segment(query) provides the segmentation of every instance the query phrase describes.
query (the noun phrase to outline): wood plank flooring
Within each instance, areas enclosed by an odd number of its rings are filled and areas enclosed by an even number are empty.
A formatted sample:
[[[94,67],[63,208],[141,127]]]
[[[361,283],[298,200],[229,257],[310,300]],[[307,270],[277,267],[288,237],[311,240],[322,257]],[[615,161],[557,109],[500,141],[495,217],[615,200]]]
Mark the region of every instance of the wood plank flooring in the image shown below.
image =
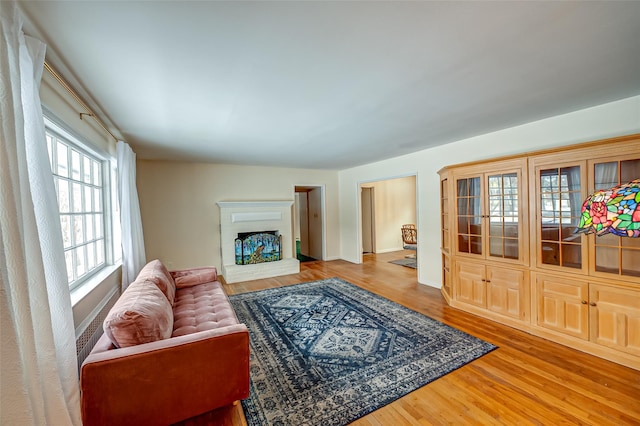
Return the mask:
[[[603,425],[640,425],[640,372],[528,334],[450,307],[445,302],[439,290],[418,283],[416,270],[387,262],[403,257],[407,252],[365,255],[363,264],[357,265],[341,260],[328,262],[316,261],[301,264],[301,273],[261,280],[225,285],[228,295],[334,277],[338,277],[496,345],[498,349],[354,422],[354,426],[405,425],[489,425],[494,424],[517,425],[558,425],[562,424]],[[213,411],[181,423],[185,426],[213,425],[228,426],[246,425],[240,404]]]

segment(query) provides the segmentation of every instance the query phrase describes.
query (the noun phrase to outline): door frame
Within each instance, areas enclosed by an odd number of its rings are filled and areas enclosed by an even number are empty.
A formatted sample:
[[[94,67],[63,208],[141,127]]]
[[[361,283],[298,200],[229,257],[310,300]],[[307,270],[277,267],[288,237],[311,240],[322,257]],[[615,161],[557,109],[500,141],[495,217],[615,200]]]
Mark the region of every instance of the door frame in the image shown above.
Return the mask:
[[[358,209],[356,217],[356,237],[358,242],[359,248],[358,247],[359,264],[363,264],[362,222],[362,200],[361,193],[362,185],[370,183],[397,179],[414,176],[415,178],[416,204],[415,203],[416,221],[416,225],[419,234],[421,228],[420,223],[420,214],[419,185],[418,172],[414,172],[412,173],[402,174],[357,181],[356,184],[357,210]],[[416,257],[418,264],[420,258],[419,254],[420,250],[420,238],[418,237],[417,242]]]

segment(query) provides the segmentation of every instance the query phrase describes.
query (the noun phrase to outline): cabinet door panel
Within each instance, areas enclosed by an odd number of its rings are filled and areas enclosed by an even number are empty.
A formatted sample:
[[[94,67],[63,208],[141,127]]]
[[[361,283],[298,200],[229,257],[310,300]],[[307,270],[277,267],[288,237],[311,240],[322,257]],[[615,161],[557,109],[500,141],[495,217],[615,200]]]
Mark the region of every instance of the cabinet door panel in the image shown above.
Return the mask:
[[[588,320],[589,316],[588,295],[588,283],[579,281],[568,280],[563,278],[538,275],[537,280],[537,304],[538,308],[537,325],[587,340],[589,336]]]
[[[520,169],[511,172],[492,174],[487,175],[486,186],[489,198],[485,197],[487,205],[487,217],[489,225],[487,229],[489,238],[488,255],[493,258],[500,258],[521,260],[520,241],[522,230],[522,220],[520,212],[524,211],[521,204],[521,198],[522,186]]]
[[[466,303],[482,307],[486,307],[486,293],[485,270],[485,265],[459,262],[456,265],[456,273],[458,281],[457,290],[457,300]]]
[[[596,343],[635,355],[640,356],[640,292],[593,284],[590,287],[591,317],[591,340]]]
[[[524,295],[525,275],[524,271],[492,267],[487,267],[487,308],[491,311],[517,319],[524,319],[525,315],[524,307],[526,303]]]
[[[544,267],[548,265],[565,269],[580,270],[585,269],[584,257],[586,252],[582,236],[574,233],[579,222],[584,194],[584,162],[568,163],[563,167],[551,167],[541,166],[536,169],[536,192],[537,242],[536,246],[538,267]]]
[[[591,263],[590,270],[593,275],[610,276],[614,279],[619,278],[637,281],[640,275],[640,239],[634,238],[623,238],[610,234],[595,238],[590,236],[589,245]],[[630,152],[626,155],[617,153],[613,156],[598,158],[588,161],[589,181],[589,193],[602,189],[607,189],[640,177],[640,154],[637,150],[634,152]]]
[[[442,256],[443,262],[443,284],[442,288],[449,298],[452,297],[452,274],[450,268],[450,261],[449,257],[443,254]]]
[[[483,255],[482,247],[483,243],[483,222],[481,181],[481,177],[456,178],[456,200],[457,232],[457,251],[460,253],[465,253],[479,256]]]

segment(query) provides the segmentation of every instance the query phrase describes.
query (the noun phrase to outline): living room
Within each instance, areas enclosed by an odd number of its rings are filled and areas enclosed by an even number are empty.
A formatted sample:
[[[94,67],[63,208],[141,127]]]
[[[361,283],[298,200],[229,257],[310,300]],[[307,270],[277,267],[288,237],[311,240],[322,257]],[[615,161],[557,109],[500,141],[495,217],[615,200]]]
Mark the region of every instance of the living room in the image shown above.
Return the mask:
[[[515,121],[504,127],[494,123],[482,130],[480,125],[473,133],[457,136],[442,145],[405,147],[399,139],[386,142],[396,146],[396,155],[342,167],[341,153],[336,154],[336,167],[298,167],[231,162],[226,163],[224,159],[200,161],[196,158],[172,160],[166,158],[166,150],[179,150],[179,143],[174,147],[160,147],[156,156],[148,140],[140,140],[139,149],[134,142],[137,130],[128,129],[133,149],[139,155],[136,163],[137,185],[147,260],[161,259],[170,270],[204,266],[222,266],[218,201],[252,201],[293,200],[296,185],[324,187],[324,262],[349,262],[357,272],[363,263],[359,189],[363,183],[405,176],[415,176],[416,196],[416,223],[418,231],[417,284],[428,287],[425,294],[442,286],[441,253],[441,231],[437,217],[441,189],[437,171],[450,165],[555,148],[633,134],[640,132],[640,90],[637,79],[629,78],[629,90],[617,88],[595,105],[576,95],[568,109],[538,111],[525,120]],[[47,113],[99,150],[115,159],[116,141],[93,118],[79,113],[83,108],[49,71],[44,71],[39,95]],[[100,329],[103,316],[120,294],[121,274],[118,265],[104,271],[99,283],[73,296],[73,323],[76,336],[85,343],[85,356]],[[62,41],[46,30],[43,18],[38,13],[38,5],[23,5],[27,15],[32,14],[28,33],[47,43],[47,60],[55,64],[58,71],[66,71],[64,76],[101,120],[108,120],[115,112],[97,107],[106,103],[109,99],[89,96],[99,88],[77,82],[84,77],[66,57],[68,52],[56,50]],[[263,144],[284,155],[285,148],[269,139]],[[473,120],[475,112],[467,111],[461,120]],[[625,62],[629,70],[637,71],[638,64]],[[424,100],[425,109],[436,108],[433,102]],[[110,131],[119,132],[118,126],[106,124]],[[3,389],[7,385],[3,367]],[[627,51],[621,48],[617,60]],[[430,136],[436,141],[439,136],[435,133]],[[627,41],[627,33],[620,38]]]

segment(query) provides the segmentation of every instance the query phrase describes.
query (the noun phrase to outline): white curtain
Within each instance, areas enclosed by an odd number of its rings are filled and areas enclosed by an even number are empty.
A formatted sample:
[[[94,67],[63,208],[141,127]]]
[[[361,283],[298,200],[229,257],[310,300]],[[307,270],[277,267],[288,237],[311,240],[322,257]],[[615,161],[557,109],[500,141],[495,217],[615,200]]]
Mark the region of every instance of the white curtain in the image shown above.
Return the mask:
[[[55,189],[48,159],[39,94],[39,86],[43,68],[45,44],[22,33],[22,17],[15,2],[3,2],[1,15],[0,66],[0,277],[1,353],[2,389],[0,400],[0,424],[41,425],[81,425],[75,336]]]
[[[610,162],[608,163],[601,163],[595,164],[594,168],[595,182],[595,186],[594,190],[606,190],[618,185],[621,182],[618,182],[618,162]]]
[[[142,223],[138,195],[136,185],[136,155],[128,144],[122,141],[117,142],[118,193],[120,206],[120,214],[122,241],[122,255],[123,259],[122,274],[122,286],[123,290],[134,280],[146,262]]]

